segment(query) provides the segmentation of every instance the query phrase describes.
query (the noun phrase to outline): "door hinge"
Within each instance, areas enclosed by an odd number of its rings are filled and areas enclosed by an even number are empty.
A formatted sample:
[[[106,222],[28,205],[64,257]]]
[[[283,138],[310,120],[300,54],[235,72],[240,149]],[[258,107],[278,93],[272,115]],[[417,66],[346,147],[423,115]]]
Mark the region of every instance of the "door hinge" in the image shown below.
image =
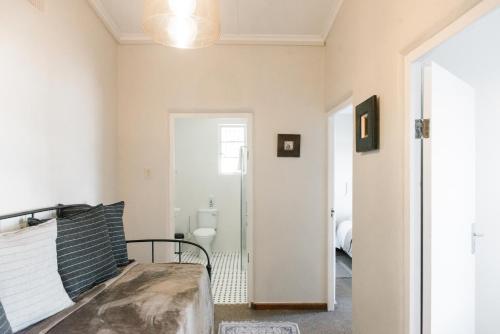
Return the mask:
[[[430,119],[418,119],[416,120],[415,121],[415,138],[418,139],[426,139],[430,138]]]

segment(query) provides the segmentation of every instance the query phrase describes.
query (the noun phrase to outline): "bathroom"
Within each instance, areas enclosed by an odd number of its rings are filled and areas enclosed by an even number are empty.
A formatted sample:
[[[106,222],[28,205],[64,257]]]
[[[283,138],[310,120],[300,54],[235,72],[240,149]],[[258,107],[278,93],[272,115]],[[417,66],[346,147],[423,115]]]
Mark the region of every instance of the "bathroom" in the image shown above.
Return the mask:
[[[219,304],[242,304],[247,302],[247,265],[246,235],[247,223],[246,219],[247,160],[247,118],[220,118],[209,116],[187,116],[173,118],[175,151],[174,161],[175,165],[175,189],[174,193],[175,217],[175,232],[177,236],[181,235],[185,240],[197,243],[204,247],[209,254],[213,269],[212,288],[215,302]],[[193,262],[203,263],[206,259],[192,247],[183,246],[183,259]]]

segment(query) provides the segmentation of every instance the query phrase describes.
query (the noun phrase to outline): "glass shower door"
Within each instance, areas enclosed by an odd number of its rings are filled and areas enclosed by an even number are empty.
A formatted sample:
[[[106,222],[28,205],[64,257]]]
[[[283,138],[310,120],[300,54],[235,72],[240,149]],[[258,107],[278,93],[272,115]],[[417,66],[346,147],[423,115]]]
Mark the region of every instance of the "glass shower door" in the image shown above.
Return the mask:
[[[241,175],[240,194],[240,267],[242,271],[246,271],[248,262],[247,235],[248,216],[247,203],[247,175],[248,149],[246,146],[242,146],[240,150]]]

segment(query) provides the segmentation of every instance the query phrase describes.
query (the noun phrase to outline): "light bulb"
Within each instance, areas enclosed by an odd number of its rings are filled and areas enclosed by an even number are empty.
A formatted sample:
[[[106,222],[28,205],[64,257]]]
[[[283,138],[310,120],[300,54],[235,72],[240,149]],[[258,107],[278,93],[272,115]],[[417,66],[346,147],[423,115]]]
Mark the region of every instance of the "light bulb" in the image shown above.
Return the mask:
[[[194,13],[196,9],[196,0],[168,0],[169,6],[174,15],[181,17],[188,17],[194,14]]]
[[[156,43],[168,46],[180,48],[200,48],[212,45],[219,39],[220,35],[219,0],[142,0],[144,4],[143,27],[146,34]]]
[[[174,17],[170,19],[168,26],[168,33],[171,39],[175,42],[176,46],[182,48],[189,47],[191,43],[195,40],[198,31],[196,23],[192,18],[188,17]]]

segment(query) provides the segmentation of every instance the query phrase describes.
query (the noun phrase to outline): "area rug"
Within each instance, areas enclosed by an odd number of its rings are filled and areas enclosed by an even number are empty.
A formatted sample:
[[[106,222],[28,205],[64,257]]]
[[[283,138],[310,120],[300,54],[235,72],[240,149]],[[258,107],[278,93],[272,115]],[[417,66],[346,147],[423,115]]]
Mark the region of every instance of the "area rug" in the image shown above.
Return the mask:
[[[300,334],[300,332],[297,324],[289,322],[222,322],[219,327],[219,334]]]

